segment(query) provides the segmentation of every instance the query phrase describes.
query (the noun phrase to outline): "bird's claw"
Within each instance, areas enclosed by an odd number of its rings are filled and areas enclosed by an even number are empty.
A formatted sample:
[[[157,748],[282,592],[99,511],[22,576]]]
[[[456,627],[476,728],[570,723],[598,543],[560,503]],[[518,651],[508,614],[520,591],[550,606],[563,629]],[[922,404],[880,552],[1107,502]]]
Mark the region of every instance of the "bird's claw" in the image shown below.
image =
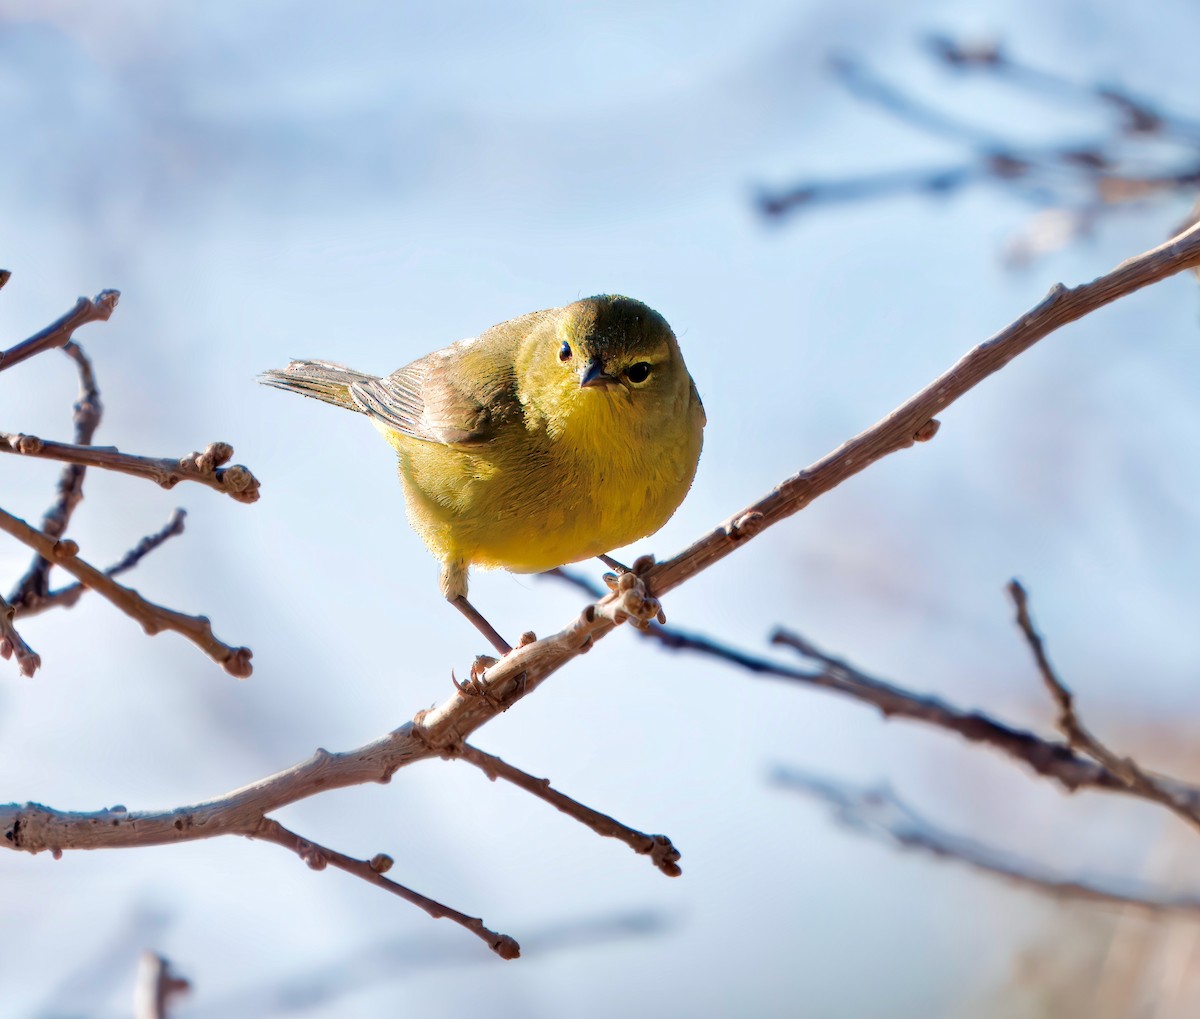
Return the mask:
[[[459,693],[465,696],[489,696],[484,683],[486,671],[500,660],[490,655],[477,655],[471,665],[468,679],[463,682],[458,681],[452,670],[452,682]]]
[[[478,655],[473,661],[470,669],[469,684],[478,695],[486,693],[483,682],[487,670],[496,664],[499,659],[489,655]]]
[[[635,564],[634,570],[620,575],[616,580],[614,589],[617,599],[612,614],[614,622],[619,623],[627,619],[638,629],[647,629],[652,620],[666,621],[660,602],[648,592],[641,575],[653,562],[652,557],[644,557]],[[650,560],[648,564],[642,562],[646,559]],[[638,564],[642,564],[642,569],[638,570]]]

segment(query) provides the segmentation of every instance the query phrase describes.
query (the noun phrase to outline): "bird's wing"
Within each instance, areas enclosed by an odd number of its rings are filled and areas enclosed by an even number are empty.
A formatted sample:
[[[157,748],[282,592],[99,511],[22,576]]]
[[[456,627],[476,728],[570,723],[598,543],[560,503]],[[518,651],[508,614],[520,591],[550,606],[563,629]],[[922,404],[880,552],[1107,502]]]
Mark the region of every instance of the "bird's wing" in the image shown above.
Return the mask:
[[[386,377],[354,382],[350,387],[350,396],[362,411],[385,426],[413,438],[448,445],[475,445],[489,441],[501,425],[520,413],[511,354],[504,344],[487,343],[488,333],[477,339],[465,340],[417,360]]]

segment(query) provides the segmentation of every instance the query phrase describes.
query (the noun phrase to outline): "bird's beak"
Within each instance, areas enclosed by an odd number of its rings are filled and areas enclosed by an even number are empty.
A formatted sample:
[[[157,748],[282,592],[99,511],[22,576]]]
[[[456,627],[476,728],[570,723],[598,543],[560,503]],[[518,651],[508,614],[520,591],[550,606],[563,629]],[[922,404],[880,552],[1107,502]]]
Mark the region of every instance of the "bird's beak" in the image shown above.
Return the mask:
[[[583,375],[580,380],[580,388],[601,388],[618,383],[616,379],[603,371],[602,363],[594,358],[587,362]]]

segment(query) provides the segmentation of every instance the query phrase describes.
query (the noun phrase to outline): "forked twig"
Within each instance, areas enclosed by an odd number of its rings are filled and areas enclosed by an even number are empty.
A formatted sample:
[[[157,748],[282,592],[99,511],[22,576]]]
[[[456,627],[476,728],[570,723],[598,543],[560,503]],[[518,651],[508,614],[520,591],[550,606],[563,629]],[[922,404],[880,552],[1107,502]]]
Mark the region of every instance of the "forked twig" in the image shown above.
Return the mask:
[[[1161,804],[1196,828],[1200,830],[1200,808],[1192,795],[1181,795],[1173,783],[1148,773],[1130,758],[1121,756],[1112,751],[1083,724],[1078,715],[1072,694],[1050,664],[1043,640],[1034,625],[1028,609],[1028,596],[1023,586],[1014,578],[1007,587],[1016,609],[1016,621],[1032,652],[1040,675],[1058,710],[1057,726],[1071,746],[1090,757],[1120,779],[1135,794]]]
[[[116,563],[103,571],[105,576],[112,578],[132,569],[147,555],[173,537],[183,534],[186,510],[177,508],[164,526],[157,531],[144,537]],[[68,608],[73,606],[88,588],[80,582],[75,582],[36,598],[27,598],[15,607],[17,618],[25,618],[56,607]]]
[[[692,633],[676,627],[653,624],[638,633],[670,649],[695,653],[710,657],[757,675],[774,677],[846,696],[876,708],[887,719],[904,719],[951,732],[967,741],[990,747],[1072,792],[1085,788],[1146,798],[1108,768],[1064,744],[1008,724],[980,711],[961,709],[939,697],[918,693],[868,674],[847,661],[828,654],[794,631],[777,628],[770,637],[770,643],[791,648],[819,667],[802,670],[706,636]],[[1158,775],[1158,785],[1169,789],[1178,802],[1200,810],[1200,787]],[[600,589],[595,584],[569,571],[557,570],[549,573],[595,595]]]
[[[0,372],[9,369],[24,360],[46,350],[63,346],[71,340],[74,331],[87,323],[108,320],[116,306],[120,296],[118,290],[103,290],[93,299],[80,297],[73,308],[52,323],[25,340],[0,353]],[[8,281],[9,275],[5,275],[4,282]]]
[[[196,645],[230,674],[238,678],[247,678],[251,673],[251,651],[247,648],[227,645],[216,638],[207,617],[187,615],[150,602],[131,589],[124,587],[78,557],[78,546],[68,539],[55,540],[0,508],[0,528],[39,553],[44,558],[75,576],[80,582],[96,591],[142,625],[143,629],[151,635],[167,630],[177,632]]]

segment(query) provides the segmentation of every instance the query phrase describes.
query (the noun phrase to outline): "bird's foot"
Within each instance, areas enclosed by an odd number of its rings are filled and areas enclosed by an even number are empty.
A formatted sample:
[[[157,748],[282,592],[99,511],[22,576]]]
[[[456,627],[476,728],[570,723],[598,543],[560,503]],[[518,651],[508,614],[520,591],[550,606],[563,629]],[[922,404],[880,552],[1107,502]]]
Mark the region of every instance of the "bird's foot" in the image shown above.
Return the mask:
[[[452,671],[452,681],[457,690],[465,696],[491,696],[484,682],[486,671],[500,660],[490,655],[477,655],[471,665],[468,678],[465,682],[459,682]]]
[[[647,629],[651,621],[656,620],[662,625],[667,621],[659,600],[649,593],[643,577],[655,564],[654,557],[649,555],[637,558],[631,568],[609,580],[610,575],[605,576],[606,582],[617,597],[617,603],[614,607],[612,615],[614,622],[619,623],[627,619],[639,629]]]
[[[502,710],[506,709],[511,699],[498,697],[485,682],[487,671],[500,662],[506,655],[499,658],[489,655],[477,655],[472,663],[467,681],[461,683],[451,674],[456,689],[465,696],[481,696],[487,698]],[[517,649],[536,642],[537,638],[533,631],[525,631],[518,640]],[[524,694],[527,675],[523,671],[516,679],[515,691],[520,694]]]

